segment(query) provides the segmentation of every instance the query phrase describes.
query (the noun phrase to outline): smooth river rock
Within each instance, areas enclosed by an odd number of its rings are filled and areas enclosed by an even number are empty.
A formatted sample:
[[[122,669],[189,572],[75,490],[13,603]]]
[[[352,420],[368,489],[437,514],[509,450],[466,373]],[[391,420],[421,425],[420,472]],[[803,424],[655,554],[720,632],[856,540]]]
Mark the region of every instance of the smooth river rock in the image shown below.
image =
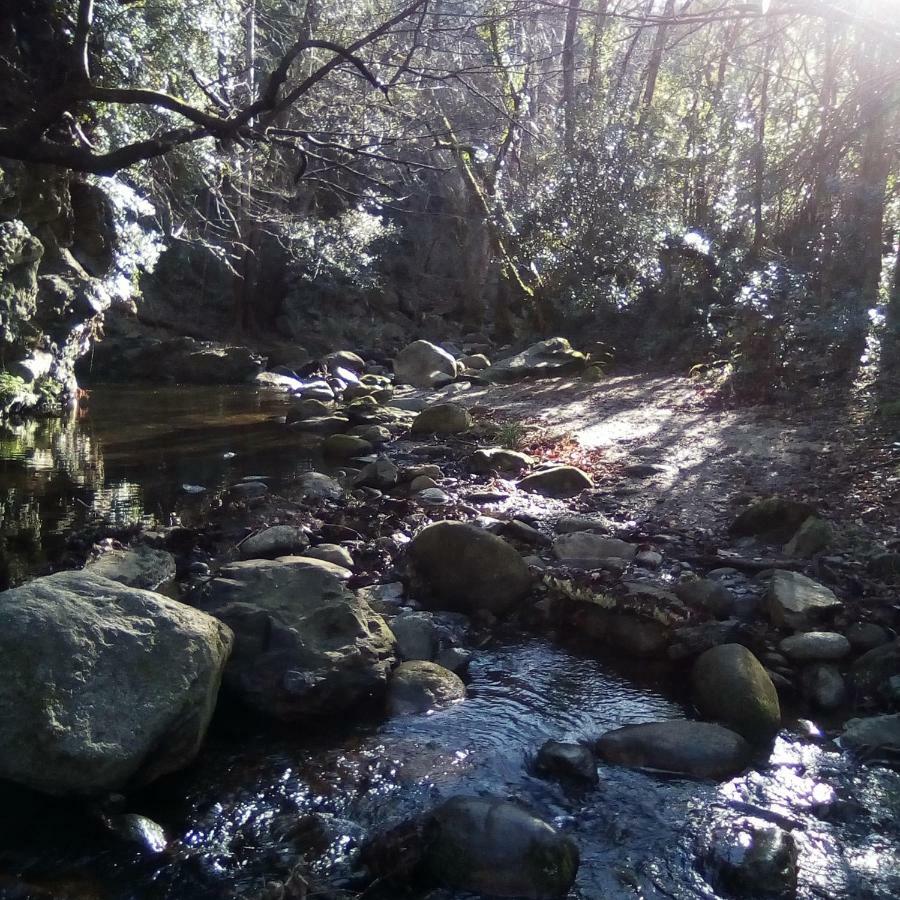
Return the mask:
[[[425,340],[417,340],[404,348],[393,361],[394,373],[398,384],[409,384],[419,388],[430,388],[450,381],[456,377],[457,370],[456,361],[452,355],[436,345]]]
[[[831,616],[842,607],[842,603],[830,589],[801,574],[785,570],[776,570],[771,579],[766,596],[766,601],[769,617],[773,624],[802,631],[808,630]]]
[[[452,521],[441,521],[428,526],[415,536],[409,547],[409,558],[414,570],[444,608],[472,612],[482,609],[498,614],[510,611],[528,595],[532,585],[532,578],[527,565],[513,547],[501,538],[473,525]]]
[[[790,659],[801,662],[827,660],[840,660],[851,653],[851,644],[844,635],[834,632],[807,632],[794,635],[784,639],[779,644],[779,650]]]
[[[472,418],[468,411],[463,406],[453,403],[444,403],[427,407],[417,415],[411,426],[411,433],[415,435],[427,434],[446,435],[459,434],[468,430],[473,424]]]
[[[518,482],[518,488],[524,491],[558,499],[568,499],[576,496],[584,490],[593,487],[593,482],[589,475],[574,466],[555,466],[532,473]]]
[[[301,552],[309,543],[307,536],[300,528],[289,525],[275,525],[261,530],[249,536],[238,544],[238,552],[242,559],[274,558],[280,556],[292,555]]]
[[[171,553],[144,545],[138,545],[129,549],[118,549],[105,552],[97,559],[86,564],[84,570],[92,574],[111,579],[127,586],[154,591],[176,577],[176,560]]]
[[[211,616],[159,594],[130,587],[92,573],[67,571],[40,578],[0,595],[0,777],[52,794],[89,794],[121,790],[145,784],[188,764],[198,752],[215,706],[223,668],[232,646],[232,631]]]
[[[418,660],[405,662],[398,666],[391,675],[388,686],[388,709],[391,716],[400,716],[421,713],[449,705],[465,698],[466,690],[463,681],[453,672],[433,662]]]
[[[697,705],[702,715],[725,725],[753,743],[765,743],[773,738],[780,728],[781,716],[778,694],[766,670],[749,649],[739,644],[732,643],[714,647],[702,654],[695,663],[692,673],[692,682]]]
[[[727,779],[742,771],[750,762],[752,751],[747,741],[738,734],[717,724],[684,720],[668,721],[625,726],[605,733],[596,743],[598,755],[607,762],[637,768],[646,768],[700,778]]]
[[[608,537],[591,532],[573,532],[558,536],[553,545],[553,552],[562,564],[575,568],[588,569],[596,568],[603,562],[611,558],[631,560],[636,556],[637,546],[615,538]]]
[[[474,797],[454,797],[431,811],[426,818],[423,830],[425,852],[420,866],[425,880],[433,884],[490,897],[512,897],[533,900],[552,900],[566,897],[575,879],[579,864],[579,852],[573,840],[519,806],[505,800]]]

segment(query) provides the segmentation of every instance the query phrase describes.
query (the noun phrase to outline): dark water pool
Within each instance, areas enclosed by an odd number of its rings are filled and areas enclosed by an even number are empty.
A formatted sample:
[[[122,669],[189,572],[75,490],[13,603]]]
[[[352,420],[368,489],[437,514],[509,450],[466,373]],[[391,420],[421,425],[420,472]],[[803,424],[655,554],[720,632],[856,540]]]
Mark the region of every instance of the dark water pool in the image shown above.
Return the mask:
[[[222,705],[205,748],[192,768],[127,799],[123,811],[148,816],[162,825],[172,842],[165,853],[153,856],[105,832],[90,810],[40,799],[0,785],[0,898],[70,898],[74,900],[213,900],[217,898],[262,898],[266,882],[282,877],[303,857],[316,884],[331,897],[360,897],[356,853],[365,837],[415,815],[446,796],[472,793],[516,799],[574,836],[583,862],[571,900],[618,898],[720,898],[697,865],[698,846],[712,825],[750,814],[789,827],[799,845],[801,898],[900,898],[900,774],[887,769],[861,766],[830,744],[786,731],[751,772],[724,784],[697,782],[603,766],[599,788],[582,792],[533,777],[527,761],[545,739],[590,739],[618,725],[691,715],[683,686],[672,672],[601,661],[534,636],[510,633],[475,651],[467,701],[435,714],[386,721],[380,708],[368,708],[341,722],[275,730],[255,724]],[[36,423],[7,428],[0,439],[0,500],[8,580],[20,580],[41,569],[70,531],[102,521],[121,524],[203,514],[181,484],[203,484],[211,495],[242,475],[264,474],[278,481],[308,467],[310,458],[278,420],[286,401],[252,391],[112,388],[95,390],[87,417],[68,423]],[[461,896],[436,892],[428,897],[461,900]],[[390,890],[366,898],[398,896]]]
[[[309,455],[302,447],[299,435],[281,424],[289,403],[283,394],[239,387],[135,387],[115,385],[93,388],[85,408],[74,418],[0,423],[0,589],[45,571],[61,554],[68,536],[89,526],[167,525],[202,515],[204,506],[229,484],[249,474],[269,475],[273,485],[310,466]],[[183,490],[186,485],[206,488],[206,494],[193,494]]]

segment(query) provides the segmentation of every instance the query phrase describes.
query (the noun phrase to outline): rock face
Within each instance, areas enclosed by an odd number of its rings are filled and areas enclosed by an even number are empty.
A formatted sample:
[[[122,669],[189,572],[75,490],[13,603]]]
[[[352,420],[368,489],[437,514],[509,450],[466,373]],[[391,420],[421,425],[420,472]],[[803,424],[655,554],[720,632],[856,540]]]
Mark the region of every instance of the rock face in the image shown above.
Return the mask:
[[[737,774],[747,766],[751,757],[751,747],[739,734],[715,724],[682,720],[669,721],[625,726],[606,733],[597,742],[597,754],[607,762],[633,767],[653,769],[701,778],[725,779]]]
[[[781,715],[777,691],[763,666],[748,649],[739,644],[723,644],[707,651],[697,659],[692,674],[692,679],[697,705],[702,714],[729,727],[753,743],[764,743],[774,737],[780,727]]]
[[[86,794],[114,791],[146,783],[186,765],[198,752],[215,705],[222,672],[233,642],[230,629],[209,615],[162,596],[84,572],[59,572],[0,594],[0,777],[52,794]]]
[[[495,362],[492,367],[484,372],[485,377],[497,382],[510,382],[529,377],[554,377],[581,372],[587,366],[587,357],[583,354],[573,350],[568,340],[559,336],[532,345],[522,352]]]
[[[113,580],[128,586],[155,591],[163,584],[174,579],[176,572],[175,559],[171,553],[144,545],[139,545],[133,548],[109,551],[85,566],[86,572]]]
[[[565,897],[574,882],[579,863],[578,849],[572,840],[519,806],[503,800],[477,797],[455,797],[436,808],[427,817],[423,831],[425,851],[420,868],[428,883],[487,896],[525,898],[532,900],[548,900]]]
[[[590,532],[575,532],[562,535],[555,540],[553,547],[554,553],[561,563],[568,566],[584,569],[597,568],[602,562],[611,558],[630,560],[636,555],[637,546],[618,539],[606,537]]]
[[[801,630],[808,630],[835,613],[843,605],[830,589],[798,573],[784,570],[776,570],[773,575],[766,596],[766,602],[770,620],[776,625]]]
[[[450,353],[425,340],[417,340],[404,348],[394,360],[394,370],[397,382],[410,384],[418,388],[431,388],[450,381],[456,377],[457,372],[455,359]]]
[[[415,714],[442,707],[464,699],[466,694],[465,685],[459,677],[451,671],[433,662],[418,660],[405,662],[396,668],[390,678],[388,688],[388,709],[391,716],[399,716]]]
[[[560,499],[567,499],[575,496],[584,490],[593,487],[593,481],[588,475],[576,467],[568,466],[557,466],[532,473],[517,483],[520,490]]]
[[[500,614],[510,611],[528,595],[533,581],[526,564],[513,547],[500,538],[472,525],[450,521],[441,521],[428,526],[416,535],[409,547],[409,557],[415,572],[427,585],[439,602],[447,608],[470,612],[483,609]]]
[[[457,403],[444,403],[428,407],[418,414],[412,424],[411,429],[411,434],[426,434],[449,435],[458,434],[466,431],[472,427],[473,421],[468,411]]]
[[[794,897],[797,885],[797,866],[798,850],[791,834],[778,826],[760,819],[743,818],[714,828],[709,836],[704,862],[707,878],[716,888],[747,897]]]
[[[346,570],[324,561],[303,557],[286,557],[276,560],[251,560],[227,565],[205,588],[198,604],[231,626],[235,633],[235,650],[225,672],[225,684],[250,706],[279,720],[294,720],[310,715],[323,716],[337,714],[384,687],[394,658],[394,638],[384,621],[367,603],[345,588],[341,580]]]

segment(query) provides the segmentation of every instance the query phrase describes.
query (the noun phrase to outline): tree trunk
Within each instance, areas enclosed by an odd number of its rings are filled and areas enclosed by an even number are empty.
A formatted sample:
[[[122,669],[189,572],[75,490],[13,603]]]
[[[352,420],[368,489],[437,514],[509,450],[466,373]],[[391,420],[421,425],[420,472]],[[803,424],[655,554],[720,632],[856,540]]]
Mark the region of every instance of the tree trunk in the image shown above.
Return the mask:
[[[766,171],[766,123],[768,115],[769,99],[770,68],[772,60],[774,39],[772,30],[770,25],[767,30],[763,60],[762,79],[756,127],[756,141],[754,154],[753,215],[754,231],[752,255],[758,259],[763,248],[765,236],[763,209],[765,192],[764,187]]]
[[[569,0],[561,59],[562,67],[563,89],[564,139],[565,151],[567,158],[571,159],[574,153],[576,117],[575,80],[575,43],[577,31],[580,0]]]

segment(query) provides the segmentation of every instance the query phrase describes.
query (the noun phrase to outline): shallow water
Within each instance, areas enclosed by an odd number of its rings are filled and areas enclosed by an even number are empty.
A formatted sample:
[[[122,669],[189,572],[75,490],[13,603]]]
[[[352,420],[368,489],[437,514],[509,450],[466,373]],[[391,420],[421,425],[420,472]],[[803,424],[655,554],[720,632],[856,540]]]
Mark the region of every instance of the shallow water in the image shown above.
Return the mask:
[[[66,419],[30,420],[20,423],[0,423],[0,589],[46,571],[62,554],[69,536],[91,526],[167,525],[201,516],[205,505],[229,485],[247,475],[266,474],[273,486],[311,465],[297,433],[284,428],[280,421],[289,407],[286,396],[249,387],[134,387],[117,385],[95,387],[80,415]],[[205,487],[205,494],[192,494],[183,490],[184,485]]]
[[[0,786],[0,898],[42,897],[102,900],[207,900],[259,896],[265,882],[283,877],[303,857],[317,886],[340,892],[329,896],[360,897],[357,851],[364,838],[416,815],[443,798],[466,792],[516,799],[575,837],[583,859],[572,898],[720,898],[697,864],[699,845],[712,825],[751,813],[790,828],[800,849],[800,893],[802,898],[887,898],[900,896],[900,775],[892,770],[861,766],[831,745],[784,731],[771,753],[747,774],[721,785],[601,766],[599,787],[583,791],[530,775],[529,759],[543,741],[591,739],[618,725],[691,715],[681,674],[599,659],[534,636],[508,632],[475,651],[466,701],[434,714],[385,721],[380,707],[368,708],[342,722],[274,729],[250,722],[223,703],[201,756],[190,769],[129,797],[123,811],[148,816],[162,825],[172,842],[164,855],[148,854],[104,831],[93,814],[78,806],[49,801]],[[202,500],[179,491],[181,483],[204,484],[211,495],[245,474],[270,475],[276,483],[310,464],[293,435],[277,423],[286,401],[250,391],[114,389],[94,391],[89,417],[71,424],[24,426],[4,439],[0,484],[5,529],[34,521],[29,556],[17,556],[20,578],[40,569],[71,530],[97,522],[168,521],[202,513]],[[395,888],[365,894],[371,900],[397,897]]]

